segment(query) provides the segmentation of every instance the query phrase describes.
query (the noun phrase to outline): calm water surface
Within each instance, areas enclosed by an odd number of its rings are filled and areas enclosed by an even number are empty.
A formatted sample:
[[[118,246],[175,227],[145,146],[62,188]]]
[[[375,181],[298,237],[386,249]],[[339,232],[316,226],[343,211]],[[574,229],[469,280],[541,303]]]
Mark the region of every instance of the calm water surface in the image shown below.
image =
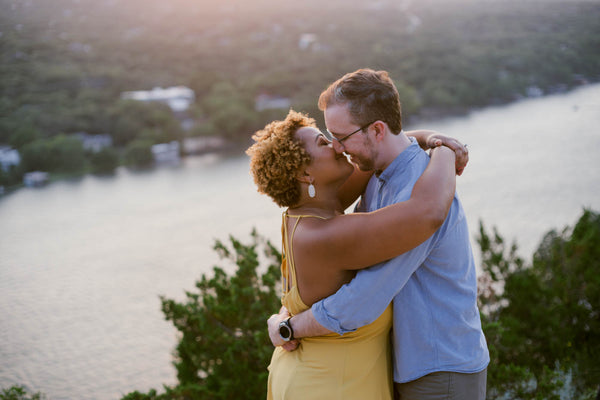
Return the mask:
[[[230,233],[245,240],[253,227],[279,245],[280,209],[267,198],[257,194],[248,172],[248,159],[241,155],[209,155],[184,159],[183,165],[139,173],[120,169],[114,177],[102,178],[89,176],[73,181],[53,183],[41,189],[23,189],[0,198],[0,388],[19,383],[47,394],[50,399],[116,399],[133,390],[145,391],[176,382],[171,353],[177,342],[176,330],[162,318],[159,295],[183,299],[184,291],[193,289],[195,280],[218,264],[224,266],[211,249],[215,239],[226,240]],[[546,231],[574,224],[585,206],[600,211],[600,85],[589,85],[574,92],[476,111],[465,117],[438,120],[421,127],[434,128],[454,136],[470,146],[471,158],[465,174],[459,178],[458,188],[474,237],[480,218],[488,227],[495,226],[505,238],[517,240],[522,255],[528,260]]]

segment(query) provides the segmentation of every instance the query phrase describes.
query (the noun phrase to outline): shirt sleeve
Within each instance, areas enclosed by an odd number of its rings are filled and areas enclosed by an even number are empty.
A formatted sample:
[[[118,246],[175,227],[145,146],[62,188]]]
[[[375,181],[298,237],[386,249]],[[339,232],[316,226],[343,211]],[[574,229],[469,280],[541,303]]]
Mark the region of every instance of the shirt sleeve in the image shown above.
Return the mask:
[[[359,271],[352,281],[344,285],[334,294],[313,304],[311,308],[316,321],[323,326],[332,331],[342,334],[353,331],[374,321],[382,314],[395,296],[404,286],[412,274],[425,260],[432,249],[437,233],[417,247],[390,260]]]

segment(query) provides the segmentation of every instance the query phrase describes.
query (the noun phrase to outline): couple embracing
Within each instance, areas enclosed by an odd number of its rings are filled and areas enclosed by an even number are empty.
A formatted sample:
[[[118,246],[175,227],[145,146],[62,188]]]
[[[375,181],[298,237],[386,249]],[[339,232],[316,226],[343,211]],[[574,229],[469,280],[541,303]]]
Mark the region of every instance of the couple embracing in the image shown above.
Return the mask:
[[[311,118],[291,110],[284,121],[274,121],[254,135],[255,143],[247,151],[251,158],[251,171],[259,190],[287,209],[283,214],[282,309],[268,320],[270,339],[276,347],[269,368],[268,399],[484,399],[489,356],[476,301],[477,292],[476,275],[465,214],[455,192],[456,174],[460,175],[468,159],[467,149],[454,139],[428,131],[403,131],[399,95],[391,79],[385,71],[362,69],[345,75],[329,86],[319,97],[319,108],[324,112],[327,134],[320,132]],[[355,213],[343,213],[361,195]]]

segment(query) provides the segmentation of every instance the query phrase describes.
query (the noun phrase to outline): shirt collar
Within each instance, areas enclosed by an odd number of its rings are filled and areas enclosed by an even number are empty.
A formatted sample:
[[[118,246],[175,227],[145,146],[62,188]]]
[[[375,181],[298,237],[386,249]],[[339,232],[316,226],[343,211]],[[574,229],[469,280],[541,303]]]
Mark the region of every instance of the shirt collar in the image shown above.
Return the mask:
[[[411,144],[395,158],[392,162],[378,177],[379,181],[387,182],[395,177],[397,179],[401,176],[403,172],[407,167],[412,159],[418,154],[421,149],[418,143],[414,137],[409,137]]]

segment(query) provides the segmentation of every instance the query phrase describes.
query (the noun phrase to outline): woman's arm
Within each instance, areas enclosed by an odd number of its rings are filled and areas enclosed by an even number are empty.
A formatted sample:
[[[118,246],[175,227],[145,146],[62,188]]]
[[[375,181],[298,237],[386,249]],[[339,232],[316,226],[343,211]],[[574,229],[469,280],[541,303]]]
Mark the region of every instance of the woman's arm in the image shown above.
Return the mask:
[[[435,138],[435,135],[440,135],[436,131],[430,130],[424,130],[420,129],[422,130],[417,130],[405,131],[405,134],[408,136],[414,137],[417,141],[419,145],[422,149],[427,151],[432,148],[437,147],[442,144],[440,138],[436,141],[429,139],[431,138]]]
[[[369,180],[373,174],[373,171],[362,171],[354,164],[354,171],[347,181],[343,184],[338,193],[338,197],[343,211],[344,210],[354,203],[365,190]]]
[[[427,168],[415,184],[410,199],[370,213],[357,213],[337,216],[328,220],[311,219],[304,222],[304,229],[296,234],[296,242],[302,241],[302,247],[311,249],[310,259],[318,261],[320,265],[340,270],[360,269],[394,257],[416,247],[432,235],[442,224],[448,212],[454,197],[456,180],[454,164],[455,156],[453,151],[445,147],[439,147],[432,150],[432,157]]]

